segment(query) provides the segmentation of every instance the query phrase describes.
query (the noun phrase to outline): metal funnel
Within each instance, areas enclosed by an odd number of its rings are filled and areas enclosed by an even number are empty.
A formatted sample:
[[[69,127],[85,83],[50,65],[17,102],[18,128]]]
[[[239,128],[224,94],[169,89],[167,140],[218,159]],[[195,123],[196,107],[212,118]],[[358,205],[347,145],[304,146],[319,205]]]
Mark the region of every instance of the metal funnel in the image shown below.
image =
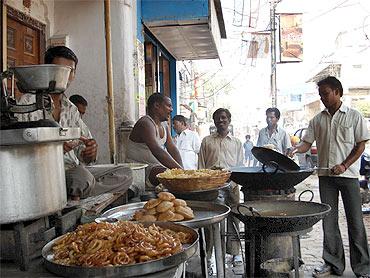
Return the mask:
[[[45,64],[41,65],[32,65],[18,66],[9,69],[14,72],[15,77],[20,90],[24,92],[31,93],[36,93],[36,91],[42,91],[45,93],[60,93],[66,90],[71,69],[71,67],[51,64]]]

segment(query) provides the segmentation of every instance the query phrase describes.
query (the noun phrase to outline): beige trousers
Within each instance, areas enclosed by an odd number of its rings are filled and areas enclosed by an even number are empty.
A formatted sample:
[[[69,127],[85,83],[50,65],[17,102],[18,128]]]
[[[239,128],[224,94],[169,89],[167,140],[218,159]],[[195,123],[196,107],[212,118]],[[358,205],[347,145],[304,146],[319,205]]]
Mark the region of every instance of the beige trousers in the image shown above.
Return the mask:
[[[129,167],[125,167],[115,168],[113,165],[111,171],[108,169],[103,169],[106,171],[98,170],[94,169],[93,167],[88,169],[82,165],[78,165],[77,167],[67,170],[66,169],[66,174],[67,196],[74,196],[82,198],[99,195],[105,193],[126,192],[128,188],[132,185],[133,178],[132,171]]]

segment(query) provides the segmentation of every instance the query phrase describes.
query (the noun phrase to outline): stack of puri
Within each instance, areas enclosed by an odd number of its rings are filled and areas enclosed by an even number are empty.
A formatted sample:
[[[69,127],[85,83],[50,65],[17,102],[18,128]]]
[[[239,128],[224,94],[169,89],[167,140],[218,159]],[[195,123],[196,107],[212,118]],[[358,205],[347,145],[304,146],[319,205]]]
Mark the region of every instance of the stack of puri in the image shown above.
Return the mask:
[[[143,209],[136,211],[133,217],[133,220],[140,221],[154,222],[155,221],[169,221],[173,222],[178,221],[189,220],[194,218],[194,214],[192,208],[188,207],[186,201],[181,199],[177,199],[174,195],[168,192],[160,192],[157,199],[151,199],[145,204]]]

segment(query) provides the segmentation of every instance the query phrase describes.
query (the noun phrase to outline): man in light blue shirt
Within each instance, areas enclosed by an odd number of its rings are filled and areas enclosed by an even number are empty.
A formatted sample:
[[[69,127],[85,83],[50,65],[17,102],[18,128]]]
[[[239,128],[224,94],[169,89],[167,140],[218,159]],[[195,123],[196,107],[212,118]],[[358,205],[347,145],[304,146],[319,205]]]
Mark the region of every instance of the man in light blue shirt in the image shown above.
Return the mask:
[[[266,117],[267,127],[260,130],[256,146],[261,147],[273,145],[274,149],[282,153],[286,153],[289,148],[291,148],[291,144],[290,137],[286,131],[279,126],[278,127],[278,122],[280,118],[280,110],[274,107],[266,109]]]

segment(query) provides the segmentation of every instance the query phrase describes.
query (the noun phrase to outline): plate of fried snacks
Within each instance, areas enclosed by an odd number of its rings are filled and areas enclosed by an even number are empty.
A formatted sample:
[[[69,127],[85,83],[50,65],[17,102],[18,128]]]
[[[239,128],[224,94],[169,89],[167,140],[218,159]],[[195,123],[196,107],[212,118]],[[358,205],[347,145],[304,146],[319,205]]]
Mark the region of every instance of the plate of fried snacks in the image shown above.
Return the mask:
[[[168,192],[158,192],[158,198],[148,200],[145,204],[142,209],[135,211],[133,216],[133,220],[138,221],[169,221],[173,222],[194,219],[194,213],[192,209],[188,206],[185,200],[180,199],[176,199],[174,195]]]
[[[170,191],[176,193],[197,191],[201,191],[218,188],[224,185],[230,178],[231,172],[224,170],[220,170],[204,169],[194,170],[172,169],[167,169],[165,172],[161,173],[156,176],[160,183]]]
[[[96,218],[96,222],[105,221],[113,222],[118,220],[147,221],[165,221],[174,222],[193,228],[198,228],[217,223],[226,218],[231,209],[228,206],[221,204],[211,202],[182,200],[183,199],[177,199],[170,193],[160,192],[157,199],[152,199],[146,202],[141,202],[124,205],[113,208],[103,213],[100,218]],[[162,196],[171,196],[171,201],[161,201]],[[165,206],[168,207],[166,211],[162,212]],[[172,202],[172,205],[166,202]],[[165,205],[160,206],[163,202]]]
[[[99,223],[94,222],[81,225],[74,231],[61,236],[53,240],[44,246],[42,253],[46,268],[55,274],[66,277],[127,277],[140,276],[165,270],[179,265],[195,254],[197,247],[198,235],[196,231],[188,227],[169,222],[160,222],[156,223],[148,222],[139,223],[130,221],[118,221],[114,223],[103,222]]]

